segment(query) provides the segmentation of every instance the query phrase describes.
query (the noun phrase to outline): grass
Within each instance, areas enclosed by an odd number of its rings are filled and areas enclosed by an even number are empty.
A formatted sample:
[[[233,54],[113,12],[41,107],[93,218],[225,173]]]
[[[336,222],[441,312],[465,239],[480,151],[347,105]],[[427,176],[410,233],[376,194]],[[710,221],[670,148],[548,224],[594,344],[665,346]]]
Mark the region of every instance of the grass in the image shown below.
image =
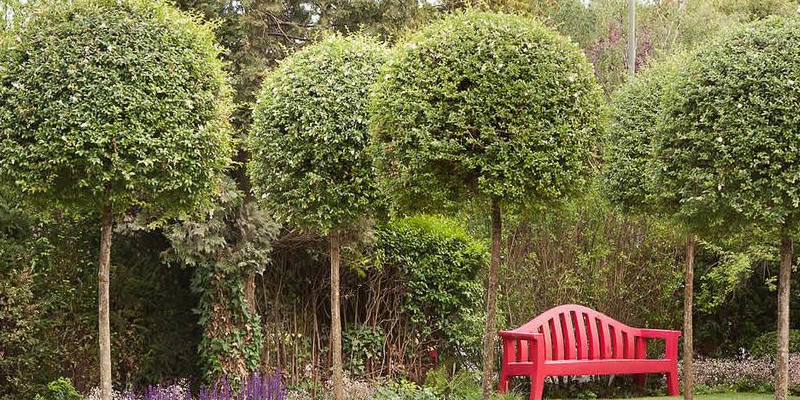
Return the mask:
[[[726,394],[695,395],[694,398],[698,400],[770,400],[774,399],[774,394],[762,394],[740,393],[728,393]],[[669,397],[665,396],[659,397],[651,397],[628,399],[629,400],[674,400],[683,399],[682,396]],[[788,399],[793,400],[800,400],[800,397],[796,396],[789,396]]]

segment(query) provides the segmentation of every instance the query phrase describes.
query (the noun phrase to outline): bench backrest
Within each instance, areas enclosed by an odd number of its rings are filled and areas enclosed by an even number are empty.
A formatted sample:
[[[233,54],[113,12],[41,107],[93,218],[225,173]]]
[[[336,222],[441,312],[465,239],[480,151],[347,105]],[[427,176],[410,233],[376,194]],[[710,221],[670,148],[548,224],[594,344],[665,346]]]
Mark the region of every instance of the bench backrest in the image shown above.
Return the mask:
[[[637,353],[637,346],[644,346],[637,338],[640,334],[640,329],[630,327],[599,312],[580,305],[570,304],[556,307],[543,313],[514,331],[532,333],[540,333],[544,334],[546,360],[588,360],[611,359],[630,359],[637,358],[643,347]]]

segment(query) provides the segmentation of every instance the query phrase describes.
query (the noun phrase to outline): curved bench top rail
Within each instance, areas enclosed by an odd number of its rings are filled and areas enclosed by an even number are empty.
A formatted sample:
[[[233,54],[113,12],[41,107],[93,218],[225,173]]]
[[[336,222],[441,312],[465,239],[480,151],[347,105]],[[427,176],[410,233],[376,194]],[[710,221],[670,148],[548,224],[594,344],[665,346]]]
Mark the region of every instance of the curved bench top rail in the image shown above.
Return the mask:
[[[586,360],[609,359],[631,359],[643,356],[642,348],[643,342],[635,340],[640,336],[641,329],[633,328],[590,308],[575,304],[567,304],[550,309],[518,328],[511,331],[516,332],[542,333],[544,337],[545,359],[550,360]]]

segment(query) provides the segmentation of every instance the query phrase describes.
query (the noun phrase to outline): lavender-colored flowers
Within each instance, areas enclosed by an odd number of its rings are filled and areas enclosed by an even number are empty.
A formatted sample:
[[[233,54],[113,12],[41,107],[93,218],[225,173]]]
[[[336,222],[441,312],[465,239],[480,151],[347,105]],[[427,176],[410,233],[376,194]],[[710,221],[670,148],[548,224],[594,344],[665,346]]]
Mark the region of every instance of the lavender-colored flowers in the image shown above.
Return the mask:
[[[192,395],[191,390],[187,382],[164,386],[158,385],[148,387],[143,393],[136,393],[132,391],[122,393],[116,392],[112,395],[114,400],[287,400],[286,392],[281,384],[279,372],[272,376],[263,376],[257,372],[250,375],[241,385],[241,390],[235,390],[236,385],[232,383],[230,379],[225,378],[213,385],[206,387],[201,387],[196,397]],[[93,399],[94,392],[88,396],[89,400]]]
[[[286,400],[286,395],[281,385],[279,373],[277,373],[272,377],[265,377],[256,372],[251,375],[243,384],[242,389],[237,393],[232,390],[231,381],[226,378],[209,388],[201,388],[198,394],[197,400]],[[162,400],[160,399],[145,399],[148,400]]]

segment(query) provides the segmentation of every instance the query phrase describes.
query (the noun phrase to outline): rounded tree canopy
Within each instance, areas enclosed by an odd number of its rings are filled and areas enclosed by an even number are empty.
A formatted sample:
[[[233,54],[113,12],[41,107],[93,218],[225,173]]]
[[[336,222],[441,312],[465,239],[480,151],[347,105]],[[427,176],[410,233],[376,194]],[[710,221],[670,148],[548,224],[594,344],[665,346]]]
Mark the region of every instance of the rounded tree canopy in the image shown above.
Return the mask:
[[[648,212],[655,208],[653,202],[656,189],[653,185],[655,149],[659,118],[663,110],[663,97],[668,85],[673,81],[678,68],[676,60],[668,60],[638,73],[635,79],[620,88],[613,94],[609,112],[610,122],[604,145],[604,169],[601,188],[607,198],[613,203],[630,212]]]
[[[595,140],[600,131],[602,97],[591,66],[578,48],[540,23],[522,16],[469,11],[452,15],[419,31],[398,47],[382,71],[371,107],[372,124],[379,170],[387,190],[401,206],[422,209],[477,197],[517,205],[561,199],[585,183]]]
[[[257,194],[284,219],[299,226],[324,232],[351,224],[367,212],[376,198],[372,160],[364,149],[369,143],[367,105],[370,89],[386,56],[385,49],[377,43],[364,38],[350,38],[334,35],[318,43],[305,47],[285,60],[266,77],[254,110],[254,120],[248,142],[251,155],[248,171]]]
[[[676,77],[676,81],[667,92],[661,139],[658,148],[660,165],[657,181],[664,203],[669,204],[686,223],[700,231],[723,229],[755,223],[773,227],[794,227],[800,216],[800,80],[800,21],[794,18],[773,18],[747,25],[725,35],[699,51]]]
[[[46,206],[96,210],[108,204],[119,210],[137,207],[168,215],[186,211],[205,199],[217,184],[219,175],[229,164],[232,148],[227,117],[230,110],[229,91],[211,26],[156,0],[76,0],[68,2],[47,2],[7,33],[0,46],[0,181]]]

